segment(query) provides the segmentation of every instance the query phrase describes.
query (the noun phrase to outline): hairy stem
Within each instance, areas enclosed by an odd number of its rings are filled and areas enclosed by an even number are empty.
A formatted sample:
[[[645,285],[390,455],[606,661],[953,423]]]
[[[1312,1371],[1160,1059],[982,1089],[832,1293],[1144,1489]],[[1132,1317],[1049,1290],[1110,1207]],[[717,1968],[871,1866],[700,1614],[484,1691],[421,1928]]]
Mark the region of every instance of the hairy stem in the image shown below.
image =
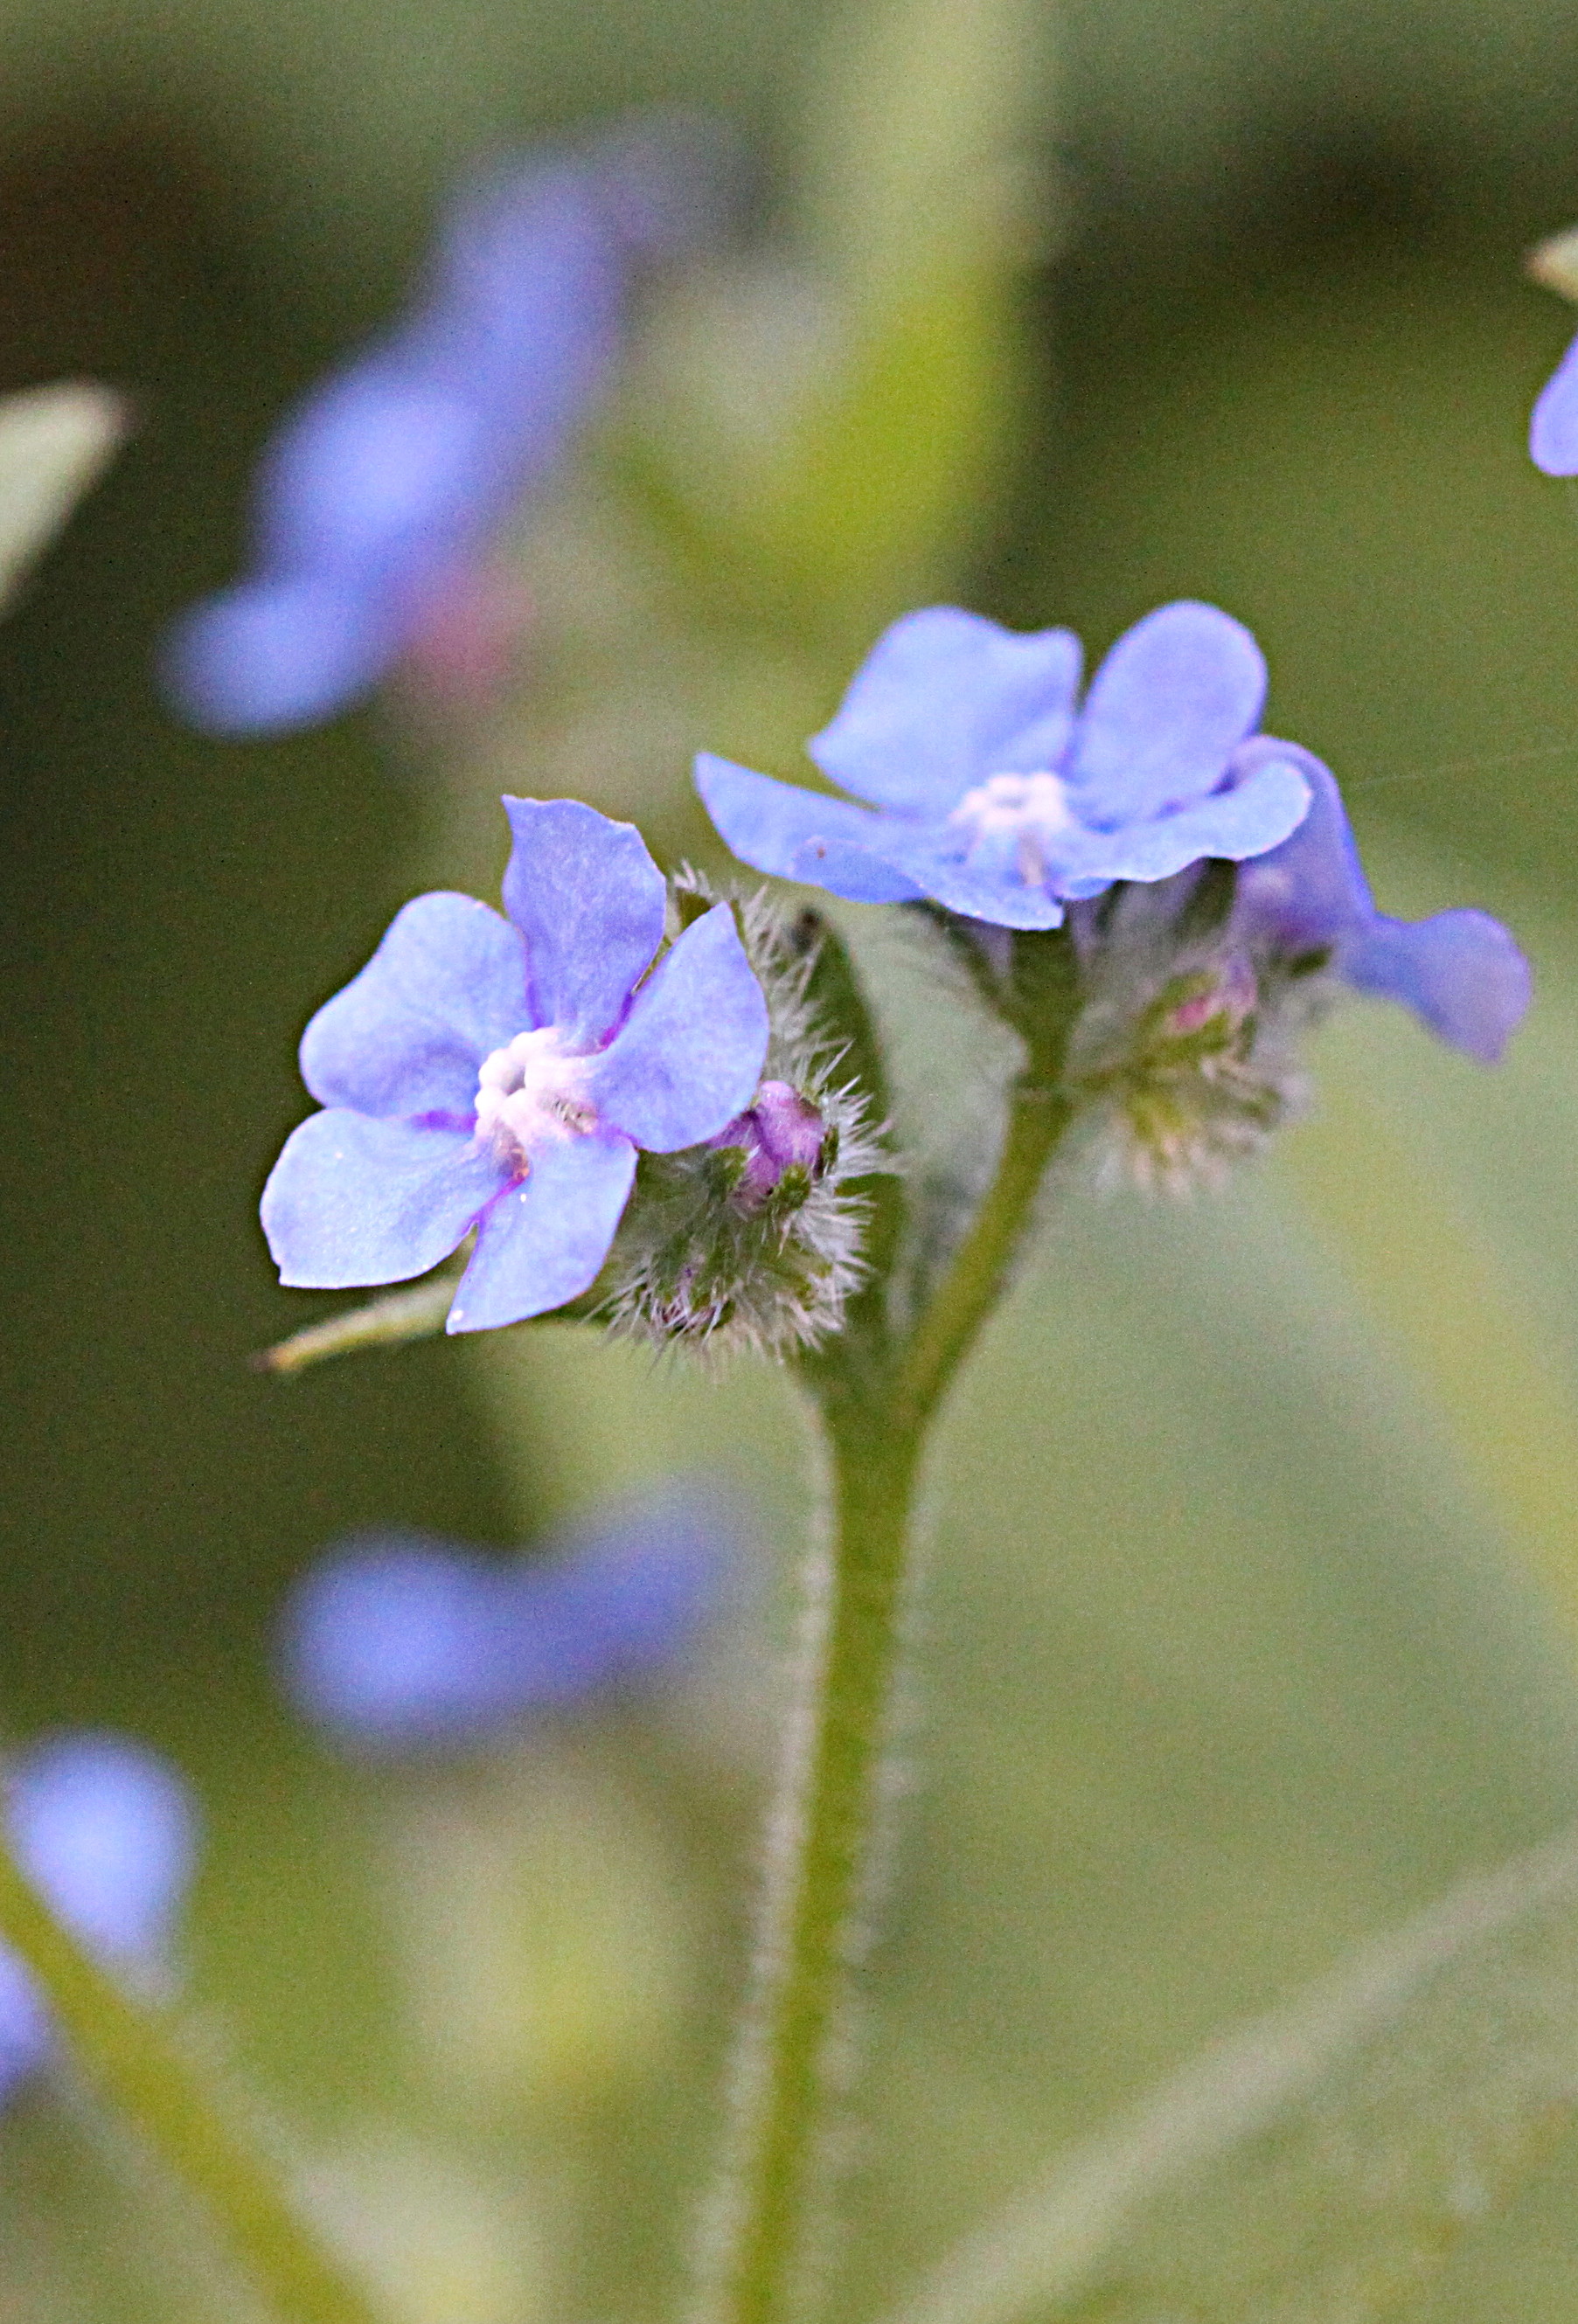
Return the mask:
[[[377,2324],[377,2313],[298,2217],[272,2165],[249,2148],[197,2079],[158,2009],[134,2004],[60,1925],[4,1846],[0,1845],[0,1938],[22,1960],[45,1995],[85,2076],[192,2195],[207,2206],[215,2224],[259,2290],[288,2324]]]
[[[1072,1107],[1060,1087],[1032,1067],[1019,1078],[1013,1091],[1001,1154],[994,1180],[937,1292],[918,1320],[900,1369],[895,1391],[899,1427],[918,1434],[924,1431],[961,1361],[1005,1286],[1015,1258],[1032,1221],[1036,1200],[1047,1167],[1070,1120]]]
[[[802,1370],[819,1404],[832,1464],[833,1542],[813,1569],[805,1665],[776,1806],[752,1993],[737,2068],[733,2157],[716,2230],[704,2324],[786,2324],[806,2307],[811,2261],[830,2190],[829,2138],[850,2070],[850,1987],[870,1916],[872,1860],[880,1850],[884,1766],[900,1657],[915,1489],[927,1429],[951,1378],[1007,1282],[1048,1161],[1071,1116],[1046,1047],[1032,1055],[1015,1085],[996,1176],[942,1282],[904,1346],[854,1333],[807,1360]]]
[[[756,1986],[737,2063],[734,2146],[703,2316],[713,2324],[781,2324],[805,2304],[809,2257],[826,2191],[826,2131],[847,2078],[849,1979],[862,1944],[901,1624],[918,1439],[900,1437],[874,1410],[834,1407],[828,1413],[833,1473],[833,1543],[814,1573],[801,1700],[796,1706],[773,1825],[754,1976]]]

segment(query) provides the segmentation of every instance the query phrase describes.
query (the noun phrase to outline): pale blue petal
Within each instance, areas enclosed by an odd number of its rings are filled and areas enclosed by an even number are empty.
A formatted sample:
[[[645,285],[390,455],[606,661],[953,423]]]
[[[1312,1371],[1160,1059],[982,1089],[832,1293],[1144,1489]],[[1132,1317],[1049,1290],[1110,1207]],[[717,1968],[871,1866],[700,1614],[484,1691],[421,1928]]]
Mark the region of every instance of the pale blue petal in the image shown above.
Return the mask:
[[[985,618],[954,607],[938,605],[904,616],[885,632],[855,677],[834,721],[807,746],[822,772],[861,798],[919,815],[946,815],[966,791],[994,772],[1049,770],[1060,765],[1069,737],[1082,653],[1077,638],[1062,629],[1019,635]]]
[[[766,1003],[739,936],[731,906],[720,903],[686,930],[637,995],[626,1023],[594,1067],[587,1092],[600,1119],[651,1151],[668,1152],[697,1144],[724,1129],[756,1093],[770,1037]]]
[[[478,1069],[484,1058],[529,1026],[524,947],[518,931],[486,905],[457,892],[437,891],[415,898],[400,911],[365,968],[311,1019],[300,1047],[302,1078],[319,1103],[382,1117],[447,1114],[466,1121],[474,1114]]]
[[[1531,458],[1545,473],[1555,476],[1578,475],[1578,342],[1577,338],[1569,346],[1558,368],[1536,400],[1531,420],[1529,447]]]
[[[1242,781],[1181,810],[1103,834],[1059,835],[1048,844],[1049,882],[1059,893],[1089,892],[1091,880],[1154,882],[1165,880],[1205,857],[1240,862],[1263,854],[1288,838],[1310,811],[1312,787],[1291,756],[1265,758]]]
[[[448,1315],[446,1330],[454,1333],[502,1327],[559,1307],[589,1287],[604,1262],[631,1191],[636,1167],[635,1148],[626,1139],[594,1133],[543,1143],[532,1156],[530,1176],[501,1194],[481,1223],[477,1245]]]
[[[167,1762],[129,1738],[107,1732],[77,1731],[51,1737],[25,1752],[12,1770],[6,1821],[17,1859],[61,1919],[101,1957],[147,1961],[157,1959],[195,1867],[197,1821],[187,1788]]]
[[[439,240],[431,306],[401,334],[406,352],[478,401],[506,450],[512,484],[519,490],[547,471],[561,453],[571,428],[592,402],[610,370],[622,334],[625,266],[611,219],[604,214],[595,174],[583,163],[558,161],[505,171],[474,186],[456,207]]]
[[[296,1587],[287,1609],[284,1650],[287,1685],[295,1702],[310,1719],[364,1744],[396,1746],[473,1736],[507,1719],[521,1707],[512,1652],[512,1618],[518,1568],[422,1535],[399,1534],[353,1540],[320,1562]]]
[[[360,358],[318,388],[285,425],[259,473],[263,564],[278,572],[347,577],[361,585],[426,566],[498,512],[503,481],[501,451],[484,407],[464,383],[440,378],[396,344]]]
[[[1311,807],[1302,822],[1282,844],[1241,867],[1237,883],[1233,921],[1248,938],[1269,937],[1283,954],[1295,954],[1328,946],[1371,921],[1373,907],[1336,780],[1310,752],[1260,737],[1234,756],[1233,770],[1250,775],[1267,761],[1287,761],[1302,774],[1311,791]]]
[[[507,1171],[465,1132],[374,1119],[341,1108],[313,1115],[291,1135],[265,1185],[260,1215],[283,1284],[305,1288],[343,1288],[405,1280],[426,1273],[456,1248],[484,1205],[507,1180]]]
[[[1528,963],[1508,931],[1491,917],[1475,909],[1456,909],[1412,924],[1379,915],[1368,930],[1340,949],[1335,963],[1338,973],[1357,991],[1400,1001],[1413,1010],[1438,1037],[1486,1064],[1497,1063],[1528,1007],[1532,989]]]
[[[1076,806],[1085,822],[1112,829],[1192,802],[1219,783],[1232,752],[1254,731],[1265,696],[1267,669],[1250,632],[1217,608],[1185,600],[1158,609],[1133,626],[1112,648],[1094,678],[1078,727],[1072,764]]]
[[[20,1959],[7,1948],[0,1945],[0,2107],[5,2104],[23,2083],[49,2066],[54,2052],[54,2030],[44,1999]]]
[[[503,801],[514,840],[503,886],[504,907],[525,939],[529,985],[535,1024],[559,1028],[571,1046],[591,1047],[604,1040],[621,1020],[631,991],[652,960],[664,933],[666,898],[663,879],[634,825],[611,820],[576,800],[543,802],[506,797]]]
[[[941,822],[924,826],[890,827],[886,835],[890,855],[930,899],[966,917],[1006,927],[1042,929],[1058,927],[1063,918],[1062,905],[1047,884],[1027,882],[1016,868],[1011,844],[998,861],[978,846],[966,853],[966,841],[959,831]]]
[[[277,732],[332,716],[374,688],[402,646],[405,625],[388,598],[364,584],[313,575],[250,580],[203,601],[177,620],[167,635],[161,655],[161,682],[173,707],[198,730],[231,738]]]
[[[882,859],[896,822],[869,810],[774,780],[705,752],[696,761],[696,785],[718,831],[737,858],[761,872],[816,886],[856,901],[891,902],[918,899],[924,890]]]

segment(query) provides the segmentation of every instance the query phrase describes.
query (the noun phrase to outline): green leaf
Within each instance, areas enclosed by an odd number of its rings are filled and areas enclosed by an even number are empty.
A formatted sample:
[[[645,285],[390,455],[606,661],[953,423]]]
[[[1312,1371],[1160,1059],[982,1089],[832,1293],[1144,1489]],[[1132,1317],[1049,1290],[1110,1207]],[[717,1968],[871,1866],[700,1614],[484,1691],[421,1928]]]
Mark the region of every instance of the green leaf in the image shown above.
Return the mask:
[[[1114,2324],[1356,2324],[1396,2313],[1578,2107],[1578,1832],[1569,1831],[1490,1875],[1467,1880],[1404,1929],[1361,1948],[1298,1999],[1208,2049],[1115,2126],[1081,2145],[1007,2212],[961,2246],[891,2320],[891,2324],[1023,2324],[1057,2318]]]
[[[65,523],[78,502],[97,480],[125,437],[130,417],[124,401],[108,389],[88,382],[65,382],[23,392],[0,401],[0,616],[13,609],[24,575]]]

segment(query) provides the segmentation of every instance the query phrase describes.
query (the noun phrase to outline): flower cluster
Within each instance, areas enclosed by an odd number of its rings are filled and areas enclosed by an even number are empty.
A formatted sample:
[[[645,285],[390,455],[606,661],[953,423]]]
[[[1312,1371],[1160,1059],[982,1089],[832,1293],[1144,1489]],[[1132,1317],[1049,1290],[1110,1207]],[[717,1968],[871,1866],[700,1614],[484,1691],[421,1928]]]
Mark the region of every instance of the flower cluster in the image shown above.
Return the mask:
[[[254,572],[190,611],[170,637],[165,672],[171,697],[194,725],[235,736],[287,728],[328,717],[369,690],[403,653],[482,610],[481,559],[492,537],[520,500],[549,481],[608,379],[620,343],[630,276],[639,264],[697,237],[708,215],[706,153],[695,135],[653,129],[616,134],[585,150],[506,166],[459,200],[441,232],[422,296],[396,328],[330,376],[299,405],[271,446],[258,479]]]
[[[263,1191],[263,1221],[284,1283],[337,1288],[408,1279],[429,1270],[474,1232],[476,1243],[448,1319],[451,1332],[502,1326],[558,1308],[587,1291],[604,1264],[635,1179],[637,1148],[665,1154],[717,1136],[754,1097],[770,1038],[766,1005],[727,904],[707,909],[665,950],[666,884],[636,831],[577,803],[506,799],[514,844],[503,886],[507,919],[471,898],[443,892],[419,897],[401,911],[367,968],[310,1020],[301,1045],[302,1078],[325,1109],[292,1133]]]
[[[18,1862],[66,1926],[97,1957],[135,1987],[159,1983],[172,1928],[193,1868],[196,1849],[195,1814],[185,1787],[164,1762],[124,1736],[77,1731],[50,1738],[22,1754],[9,1767],[5,1823]],[[46,2006],[28,1972],[14,1954],[0,1947],[0,2099],[50,2064],[55,2037]]]
[[[792,1350],[826,1336],[861,1277],[862,1183],[889,1167],[868,1102],[807,998],[819,941],[761,899],[734,907],[687,874],[669,891],[636,832],[575,803],[506,800],[515,844],[503,883],[507,921],[468,897],[429,894],[404,908],[364,973],[313,1018],[301,1044],[303,1078],[326,1109],[293,1132],[264,1190],[263,1222],[284,1282],[320,1288],[397,1281],[427,1272],[474,1234],[476,1243],[448,1319],[452,1332],[503,1325],[581,1301],[614,1327],[655,1340]],[[1021,637],[949,607],[909,615],[881,640],[813,754],[872,805],[837,802],[704,756],[697,779],[721,831],[746,862],[859,899],[925,903],[986,964],[1004,946],[1067,949],[1077,1007],[1062,1045],[1066,1091],[1079,1106],[1112,1122],[1135,1176],[1178,1185],[1261,1141],[1297,1097],[1297,1037],[1338,984],[1407,1004],[1437,1036],[1485,1063],[1497,1059],[1529,1001],[1527,964],[1504,928],[1478,910],[1450,910],[1410,925],[1375,910],[1333,776],[1304,748],[1256,733],[1266,674],[1249,633],[1213,607],[1164,606],[1121,639],[1076,706],[1077,643],[1062,631]],[[1035,975],[1004,1013],[1038,1046],[1022,1011]]]
[[[281,1646],[285,1687],[298,1708],[328,1735],[352,1748],[376,1751],[472,1745],[535,1717],[573,1709],[674,1667],[717,1610],[739,1546],[726,1512],[714,1498],[675,1490],[568,1531],[531,1560],[494,1558],[423,1534],[361,1536],[328,1554],[298,1584],[287,1609]]]

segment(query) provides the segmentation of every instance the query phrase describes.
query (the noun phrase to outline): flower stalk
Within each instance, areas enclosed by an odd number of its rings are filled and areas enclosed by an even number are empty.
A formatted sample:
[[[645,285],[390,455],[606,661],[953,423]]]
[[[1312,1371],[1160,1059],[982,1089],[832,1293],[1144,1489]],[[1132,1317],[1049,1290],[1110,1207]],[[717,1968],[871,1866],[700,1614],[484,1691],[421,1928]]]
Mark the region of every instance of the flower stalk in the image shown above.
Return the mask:
[[[852,1981],[870,1934],[876,1868],[883,1855],[885,1775],[904,1646],[916,1499],[930,1425],[963,1359],[1005,1287],[1030,1224],[1045,1171],[1073,1112],[1060,1078],[1076,1001],[1072,951],[1061,935],[1018,936],[1001,1002],[1026,1044],[1025,1065],[1013,1086],[996,1175],[937,1290],[905,1333],[891,1328],[887,1269],[902,1252],[902,1188],[887,1179],[872,1224],[884,1264],[852,1306],[845,1331],[798,1367],[818,1412],[830,1468],[831,1542],[812,1562],[805,1651],[775,1808],[753,1976],[736,2070],[732,2144],[709,2261],[702,2324],[787,2324],[809,2305],[827,2222],[840,2115],[853,2066]],[[875,1046],[840,948],[828,964],[854,1057],[872,1059]]]

